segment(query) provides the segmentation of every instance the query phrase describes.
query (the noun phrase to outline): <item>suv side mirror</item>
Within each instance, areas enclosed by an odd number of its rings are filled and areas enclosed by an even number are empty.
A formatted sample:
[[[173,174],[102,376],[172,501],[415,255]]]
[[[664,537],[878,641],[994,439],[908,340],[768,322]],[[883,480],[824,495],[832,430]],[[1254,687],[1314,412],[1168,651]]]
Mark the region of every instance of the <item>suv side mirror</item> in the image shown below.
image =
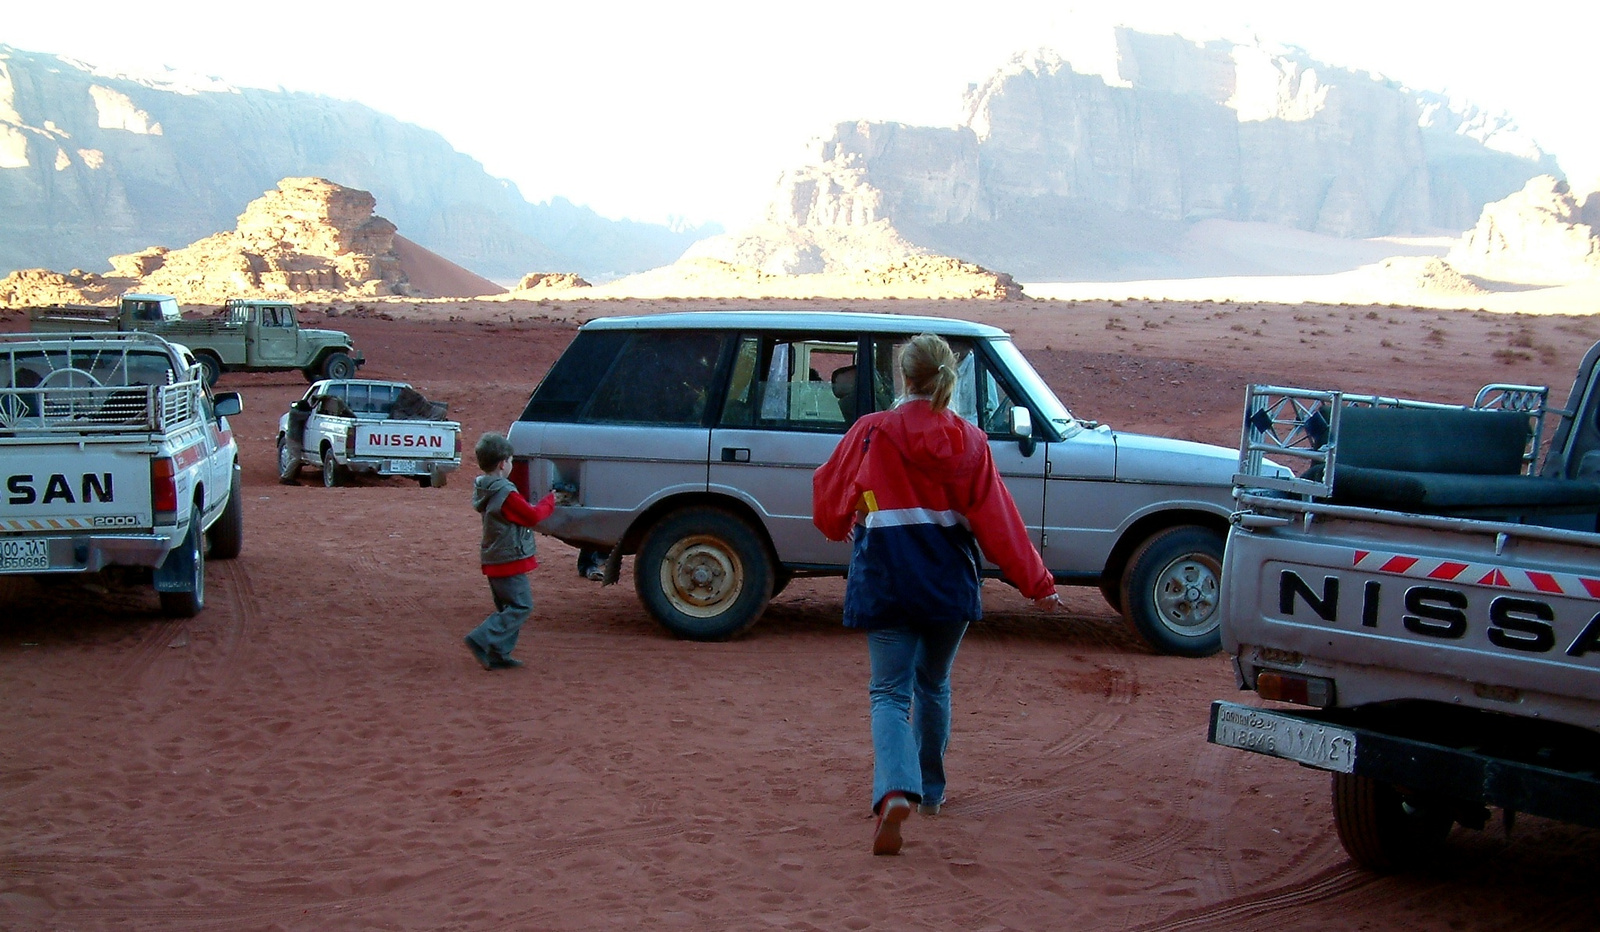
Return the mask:
[[[1033,432],[1030,409],[1020,405],[1014,405],[1009,412],[1010,418],[1009,433],[1018,440],[1020,450],[1024,457],[1031,456],[1036,448],[1036,442],[1033,437]]]
[[[214,395],[214,408],[216,415],[220,417],[235,416],[242,412],[242,398],[237,392],[224,392]]]

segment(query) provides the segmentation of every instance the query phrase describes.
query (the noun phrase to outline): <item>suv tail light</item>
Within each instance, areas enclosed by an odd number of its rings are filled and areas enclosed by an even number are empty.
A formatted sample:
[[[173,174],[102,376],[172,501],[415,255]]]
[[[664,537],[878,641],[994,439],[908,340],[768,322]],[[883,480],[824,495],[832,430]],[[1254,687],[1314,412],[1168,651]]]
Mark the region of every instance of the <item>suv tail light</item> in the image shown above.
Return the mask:
[[[158,457],[151,460],[151,497],[155,523],[162,524],[176,524],[178,507],[174,460],[169,457]]]
[[[509,477],[520,493],[524,498],[532,501],[530,486],[530,473],[529,464],[526,459],[514,459]]]

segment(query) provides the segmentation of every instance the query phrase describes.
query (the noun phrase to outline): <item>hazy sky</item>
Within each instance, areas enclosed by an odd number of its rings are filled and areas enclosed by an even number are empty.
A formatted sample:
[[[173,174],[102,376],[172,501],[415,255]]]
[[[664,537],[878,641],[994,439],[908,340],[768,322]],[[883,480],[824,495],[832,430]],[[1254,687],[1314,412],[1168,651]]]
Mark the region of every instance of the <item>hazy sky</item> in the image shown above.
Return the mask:
[[[1507,110],[1580,183],[1600,178],[1600,127],[1593,59],[1600,5],[1590,0],[1479,4],[1370,0],[1313,3],[1273,0],[1087,3],[818,0],[783,3],[708,0],[373,3],[291,0],[256,3],[174,0],[153,4],[11,0],[0,18],[0,43],[121,68],[168,68],[214,76],[236,85],[304,91],[355,100],[437,132],[535,202],[561,195],[610,217],[661,222],[673,217],[737,226],[759,215],[780,172],[796,164],[807,142],[841,122],[864,119],[947,126],[959,122],[961,94],[1024,48],[1057,48],[1064,55],[1111,18],[1141,30],[1203,39],[1247,37],[1293,45],[1330,64],[1378,72],[1413,87],[1449,92],[1492,110]]]

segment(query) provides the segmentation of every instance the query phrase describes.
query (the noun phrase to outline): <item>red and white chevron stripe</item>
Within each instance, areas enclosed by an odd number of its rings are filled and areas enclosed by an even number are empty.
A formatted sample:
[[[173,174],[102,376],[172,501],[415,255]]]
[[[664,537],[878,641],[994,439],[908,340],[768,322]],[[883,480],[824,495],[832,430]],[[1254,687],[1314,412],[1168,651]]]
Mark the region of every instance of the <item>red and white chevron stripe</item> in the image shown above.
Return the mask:
[[[1464,562],[1375,551],[1355,550],[1351,567],[1410,578],[1460,583],[1506,589],[1511,591],[1564,596],[1600,602],[1600,579],[1562,573],[1553,573],[1489,564]]]

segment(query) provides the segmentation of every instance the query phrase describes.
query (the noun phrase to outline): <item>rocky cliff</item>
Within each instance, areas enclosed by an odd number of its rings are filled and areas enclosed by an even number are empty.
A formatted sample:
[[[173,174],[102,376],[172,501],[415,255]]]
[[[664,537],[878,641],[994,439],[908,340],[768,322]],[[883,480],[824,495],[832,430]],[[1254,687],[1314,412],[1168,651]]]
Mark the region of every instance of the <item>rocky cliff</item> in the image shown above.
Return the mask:
[[[1600,191],[1579,199],[1566,182],[1547,175],[1531,179],[1519,192],[1485,207],[1476,224],[1451,249],[1444,260],[1460,273],[1486,279],[1527,284],[1562,284],[1581,279],[1600,277]]]
[[[1485,205],[1556,165],[1509,122],[1372,75],[1321,65],[1297,50],[1194,41],[1114,30],[1116,73],[1089,75],[1047,50],[1020,56],[966,94],[964,124],[949,129],[860,122],[839,124],[832,136],[815,143],[809,162],[784,173],[765,228],[696,248],[718,252],[758,252],[773,228],[810,231],[801,237],[851,238],[885,224],[916,249],[958,256],[1032,280],[1181,275],[1184,236],[1194,222],[1207,219],[1261,222],[1344,237],[1466,229]]]
[[[229,298],[282,297],[331,299],[386,296],[439,297],[412,280],[407,268],[423,270],[422,278],[434,287],[468,285],[468,296],[501,290],[398,237],[394,223],[374,213],[376,203],[372,194],[316,178],[289,178],[248,204],[232,230],[213,234],[177,250],[156,246],[110,258],[110,273],[54,272],[42,269],[19,270],[0,280],[0,304],[16,307],[56,303],[83,304],[111,302],[127,290],[171,294],[184,304],[220,305]]]
[[[530,269],[569,269],[593,278],[615,276],[668,263],[705,232],[606,219],[563,200],[531,206],[509,182],[489,176],[478,162],[456,151],[441,136],[356,104],[314,95],[247,89],[172,74],[156,79],[108,74],[83,63],[0,45],[0,265],[0,274],[15,268],[93,266],[109,256],[156,243],[172,247],[229,226],[239,205],[286,177],[322,176],[375,194],[389,216],[419,244],[482,274],[511,282]]]

